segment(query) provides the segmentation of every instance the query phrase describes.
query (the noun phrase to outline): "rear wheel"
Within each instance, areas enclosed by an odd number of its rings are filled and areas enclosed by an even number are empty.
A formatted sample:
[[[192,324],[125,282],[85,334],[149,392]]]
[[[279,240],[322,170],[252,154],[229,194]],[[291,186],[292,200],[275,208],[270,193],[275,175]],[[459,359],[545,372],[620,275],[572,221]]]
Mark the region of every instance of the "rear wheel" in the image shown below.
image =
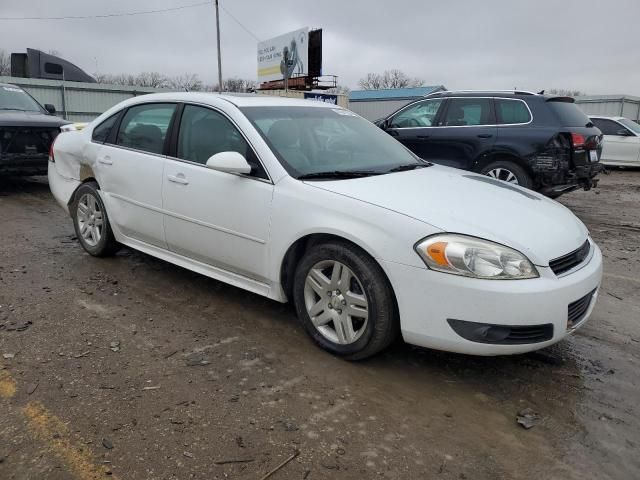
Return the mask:
[[[531,188],[532,182],[530,175],[522,167],[515,163],[510,161],[495,161],[488,164],[481,169],[480,173],[487,176],[515,185],[519,185],[526,188]]]
[[[72,215],[76,234],[83,248],[91,255],[99,257],[112,255],[118,251],[121,245],[116,241],[110,226],[106,210],[98,191],[98,184],[94,182],[88,182],[78,187],[70,210]]]
[[[394,298],[389,284],[379,265],[365,253],[350,244],[337,242],[314,246],[302,259],[298,265],[294,279],[293,296],[297,314],[306,331],[319,346],[332,353],[350,360],[360,360],[376,354],[388,346],[397,336],[398,325]]]

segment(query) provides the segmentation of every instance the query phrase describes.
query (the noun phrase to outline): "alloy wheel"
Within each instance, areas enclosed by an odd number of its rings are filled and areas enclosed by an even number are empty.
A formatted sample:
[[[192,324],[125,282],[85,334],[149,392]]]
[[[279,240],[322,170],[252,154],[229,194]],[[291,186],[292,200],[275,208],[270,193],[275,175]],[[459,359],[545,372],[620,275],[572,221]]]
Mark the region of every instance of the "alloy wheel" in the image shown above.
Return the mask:
[[[509,170],[503,167],[499,167],[488,171],[486,174],[487,176],[513,184],[518,185],[519,183],[517,178],[515,174]]]
[[[315,264],[308,273],[305,281],[304,292],[304,299],[307,312],[314,326],[323,337],[337,344],[346,345],[356,342],[362,335],[366,329],[369,315],[369,303],[361,283],[352,270],[342,263],[331,260],[325,260]]]
[[[77,206],[77,220],[80,234],[84,242],[89,246],[94,247],[99,243],[103,233],[103,213],[97,200],[93,195],[87,193],[82,195]]]

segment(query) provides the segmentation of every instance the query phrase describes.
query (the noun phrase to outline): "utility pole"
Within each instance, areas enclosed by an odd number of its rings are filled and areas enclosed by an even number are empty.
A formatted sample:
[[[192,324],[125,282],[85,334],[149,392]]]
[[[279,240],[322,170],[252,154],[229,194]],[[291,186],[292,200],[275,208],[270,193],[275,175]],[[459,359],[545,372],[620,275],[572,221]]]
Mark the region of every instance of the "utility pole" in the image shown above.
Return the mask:
[[[285,67],[284,78],[284,84],[285,96],[287,95],[288,91],[288,84],[289,76],[288,72],[289,62],[289,53],[287,48],[285,46],[284,53],[284,63]]]
[[[221,58],[220,35],[219,11],[219,4],[218,0],[215,0],[216,19],[217,41],[217,49],[218,71],[218,79],[219,81],[218,90],[220,94],[222,91],[222,73]]]

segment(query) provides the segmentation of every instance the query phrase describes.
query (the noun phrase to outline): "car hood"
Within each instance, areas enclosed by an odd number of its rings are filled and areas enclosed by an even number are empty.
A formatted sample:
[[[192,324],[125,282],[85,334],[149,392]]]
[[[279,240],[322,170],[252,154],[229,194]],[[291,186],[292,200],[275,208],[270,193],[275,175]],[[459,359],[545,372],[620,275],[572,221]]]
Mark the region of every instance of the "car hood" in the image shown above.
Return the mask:
[[[37,112],[28,112],[9,110],[0,111],[0,127],[58,127],[70,123],[62,118]]]
[[[588,237],[588,231],[582,222],[567,208],[535,192],[484,176],[446,167],[434,165],[429,168],[362,178],[344,180],[307,182],[309,185],[385,208],[429,224],[446,232],[466,234],[494,241],[516,249],[524,254],[536,265],[547,266],[550,260],[566,254],[580,247]]]

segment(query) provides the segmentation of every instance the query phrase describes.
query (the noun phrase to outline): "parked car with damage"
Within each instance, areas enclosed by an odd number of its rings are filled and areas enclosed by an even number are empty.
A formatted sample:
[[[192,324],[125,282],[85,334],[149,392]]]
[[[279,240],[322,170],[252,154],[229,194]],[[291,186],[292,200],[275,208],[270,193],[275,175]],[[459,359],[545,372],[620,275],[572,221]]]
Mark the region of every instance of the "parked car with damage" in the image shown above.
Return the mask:
[[[292,301],[304,329],[319,346],[341,357],[354,360],[368,357],[387,347],[400,332],[405,342],[432,348],[479,355],[515,354],[545,347],[560,340],[585,323],[594,308],[602,275],[602,255],[582,222],[565,207],[537,193],[496,179],[425,162],[366,120],[345,109],[319,102],[253,95],[235,96],[199,93],[170,93],[139,96],[111,108],[81,131],[64,132],[55,140],[49,165],[49,184],[55,198],[70,215],[83,250],[96,257],[114,254],[123,244],[183,267],[280,302]]]
[[[604,165],[615,166],[631,166],[640,167],[640,124],[637,123],[627,118],[618,116],[614,117],[596,116],[591,115],[590,118],[594,125],[600,129],[604,136],[602,156],[601,161]]]
[[[475,172],[538,191],[553,198],[581,187],[587,190],[597,184],[597,174],[603,169],[599,162],[602,135],[570,97],[553,96],[520,91],[446,91],[435,93],[405,106],[375,123],[423,159],[441,164]]]
[[[55,116],[55,107],[49,103],[43,107],[23,89],[14,85],[0,83],[0,174],[19,175],[47,175],[47,161],[51,144],[61,130],[61,126],[71,123]]]

